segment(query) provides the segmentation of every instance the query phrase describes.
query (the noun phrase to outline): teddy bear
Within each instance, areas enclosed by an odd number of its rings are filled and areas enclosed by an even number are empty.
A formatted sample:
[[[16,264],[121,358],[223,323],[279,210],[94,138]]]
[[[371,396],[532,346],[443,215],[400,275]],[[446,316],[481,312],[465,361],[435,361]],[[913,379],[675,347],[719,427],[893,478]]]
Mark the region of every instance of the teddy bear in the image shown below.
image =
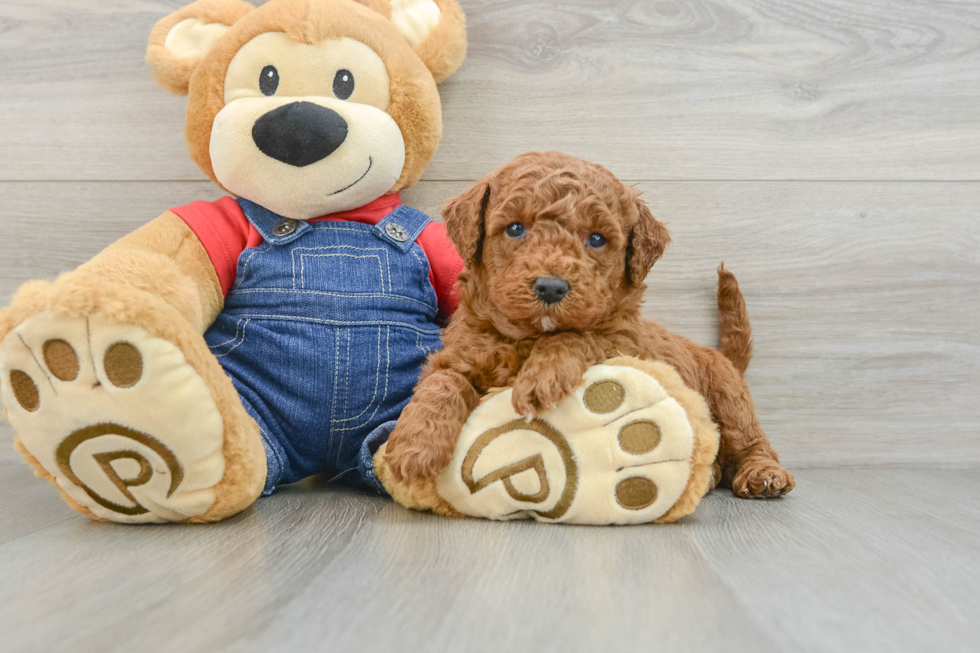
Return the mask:
[[[54,483],[70,506],[92,518],[129,523],[221,520],[250,506],[260,494],[318,472],[366,487],[380,486],[371,469],[371,455],[408,399],[426,355],[440,346],[440,328],[454,308],[452,288],[461,263],[441,224],[400,203],[399,191],[417,181],[436,150],[443,129],[437,85],[459,67],[467,50],[464,17],[455,0],[272,0],[257,8],[239,0],[199,0],[160,20],[151,33],[146,57],[160,86],[187,96],[186,135],[190,156],[215,183],[235,197],[172,208],[56,282],[27,282],[0,316],[0,386],[8,418],[17,433],[15,447],[40,476]]]
[[[187,96],[186,137],[191,158],[229,197],[172,208],[70,273],[24,285],[0,314],[0,399],[16,434],[14,445],[38,476],[52,483],[69,506],[93,519],[121,523],[214,522],[238,513],[280,485],[316,475],[392,496],[407,507],[503,520],[519,515],[583,523],[671,522],[690,512],[710,486],[718,436],[704,402],[667,366],[624,358],[588,370],[579,391],[529,428],[516,424],[509,388],[492,389],[459,435],[458,454],[447,468],[452,482],[407,486],[392,479],[384,448],[430,354],[441,349],[441,333],[460,300],[456,283],[464,263],[440,222],[401,204],[399,192],[419,180],[441,139],[441,106],[436,84],[457,70],[467,51],[464,16],[454,0],[271,0],[257,9],[240,0],[199,0],[161,20],[151,33],[146,57],[161,87]],[[658,421],[663,446],[684,460],[659,480],[655,498],[649,485],[617,484],[610,442],[621,436],[619,419],[634,413]],[[638,430],[630,442],[650,441]]]

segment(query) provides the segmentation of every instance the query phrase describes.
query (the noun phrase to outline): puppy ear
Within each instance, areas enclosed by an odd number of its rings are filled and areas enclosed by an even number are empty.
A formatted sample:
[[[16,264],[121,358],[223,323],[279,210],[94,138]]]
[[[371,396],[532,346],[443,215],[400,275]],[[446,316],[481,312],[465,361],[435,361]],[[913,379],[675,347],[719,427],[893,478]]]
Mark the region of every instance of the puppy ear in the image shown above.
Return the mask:
[[[151,34],[146,59],[153,68],[157,84],[176,94],[187,94],[190,78],[203,58],[218,39],[225,34],[232,25],[253,9],[252,5],[240,0],[199,0],[157,22]]]
[[[397,30],[408,42],[438,83],[449,77],[460,66],[466,55],[467,43],[464,15],[456,0],[361,0],[362,4],[370,7],[388,17]]]
[[[656,261],[660,259],[670,241],[669,231],[665,225],[654,218],[645,202],[635,194],[633,204],[638,213],[638,219],[629,234],[626,250],[625,281],[627,285],[637,286],[641,283],[654,265]]]
[[[448,234],[468,267],[475,267],[482,264],[482,251],[486,233],[485,216],[491,193],[491,185],[487,182],[476,185],[458,197],[446,201],[442,213]]]

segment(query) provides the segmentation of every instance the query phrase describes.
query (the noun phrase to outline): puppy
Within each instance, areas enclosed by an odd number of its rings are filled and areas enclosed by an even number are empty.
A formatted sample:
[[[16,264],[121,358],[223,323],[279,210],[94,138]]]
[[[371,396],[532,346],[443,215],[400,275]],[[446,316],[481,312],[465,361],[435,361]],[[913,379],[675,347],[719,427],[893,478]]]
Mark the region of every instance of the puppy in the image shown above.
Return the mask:
[[[574,391],[588,367],[621,354],[662,361],[675,367],[688,386],[704,395],[722,435],[715,477],[741,497],[777,497],[794,489],[794,477],[782,467],[756,416],[748,384],[742,376],[751,356],[750,331],[743,301],[734,276],[720,267],[721,351],[702,347],[640,316],[646,275],[670,242],[667,228],[653,217],[645,203],[605,168],[564,154],[531,152],[521,155],[460,196],[446,202],[443,213],[448,232],[467,264],[460,278],[461,303],[444,335],[445,348],[429,357],[413,399],[402,414],[387,446],[387,461],[397,481],[414,483],[435,477],[450,463],[460,429],[488,389],[512,385],[514,410],[529,418],[551,410]]]

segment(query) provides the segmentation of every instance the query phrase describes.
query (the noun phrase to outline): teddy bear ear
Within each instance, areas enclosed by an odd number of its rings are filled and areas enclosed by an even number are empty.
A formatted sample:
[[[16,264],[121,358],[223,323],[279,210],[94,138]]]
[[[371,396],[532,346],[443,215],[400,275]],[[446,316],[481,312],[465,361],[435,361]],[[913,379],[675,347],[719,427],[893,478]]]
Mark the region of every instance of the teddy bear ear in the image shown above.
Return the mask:
[[[408,42],[432,74],[437,84],[450,76],[460,66],[466,55],[467,47],[465,17],[456,0],[387,0],[390,10],[390,14],[381,6],[376,8],[388,16],[395,27]],[[385,0],[364,0],[364,5],[384,5]]]
[[[151,32],[146,59],[153,68],[157,84],[176,94],[187,94],[190,78],[202,59],[218,39],[226,33],[231,26],[255,7],[240,0],[199,0],[159,21]]]

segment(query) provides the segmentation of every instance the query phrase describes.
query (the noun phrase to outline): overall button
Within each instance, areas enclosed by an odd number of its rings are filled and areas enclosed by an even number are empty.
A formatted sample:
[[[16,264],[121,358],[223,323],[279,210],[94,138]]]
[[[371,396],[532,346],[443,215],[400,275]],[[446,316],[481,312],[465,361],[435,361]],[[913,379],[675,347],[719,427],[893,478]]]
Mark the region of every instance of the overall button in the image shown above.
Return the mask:
[[[293,219],[286,218],[276,224],[273,229],[273,234],[278,237],[287,236],[295,232],[298,226],[298,221]]]
[[[396,241],[400,242],[404,242],[408,239],[409,235],[405,228],[398,224],[390,221],[385,228],[386,234]]]

